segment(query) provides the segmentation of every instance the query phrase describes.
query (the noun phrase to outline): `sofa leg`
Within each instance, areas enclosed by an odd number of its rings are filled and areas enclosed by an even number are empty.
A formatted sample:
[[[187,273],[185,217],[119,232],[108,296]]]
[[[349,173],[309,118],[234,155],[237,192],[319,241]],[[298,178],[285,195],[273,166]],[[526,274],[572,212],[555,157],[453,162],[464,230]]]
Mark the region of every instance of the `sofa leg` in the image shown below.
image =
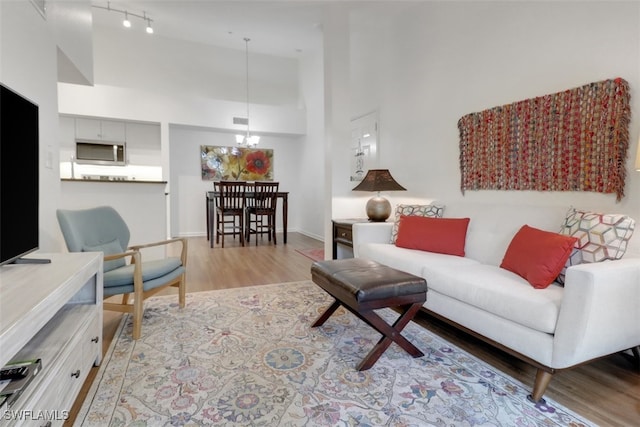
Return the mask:
[[[532,394],[528,395],[527,398],[531,401],[535,403],[544,402],[544,399],[542,397],[547,387],[553,376],[553,372],[549,372],[543,369],[538,369],[536,375],[535,383]]]

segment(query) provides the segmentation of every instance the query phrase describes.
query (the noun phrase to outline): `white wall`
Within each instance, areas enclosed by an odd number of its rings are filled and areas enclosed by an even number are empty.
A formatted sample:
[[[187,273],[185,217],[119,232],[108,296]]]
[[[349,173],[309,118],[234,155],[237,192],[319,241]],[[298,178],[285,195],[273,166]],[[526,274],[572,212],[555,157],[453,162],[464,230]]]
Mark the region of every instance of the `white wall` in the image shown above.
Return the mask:
[[[58,77],[59,81],[76,82],[84,84],[93,84],[93,50],[91,34],[92,28],[92,12],[90,0],[76,0],[72,2],[49,1],[45,3],[47,19],[57,44]]]
[[[304,139],[304,144],[298,160],[300,168],[304,173],[299,175],[299,193],[300,203],[296,214],[300,232],[321,240],[324,239],[325,219],[324,206],[325,198],[325,149],[324,126],[323,59],[320,52],[312,52],[302,57],[300,65],[300,82],[302,102],[306,113],[307,133]]]
[[[52,252],[62,250],[64,245],[58,240],[58,226],[55,214],[60,195],[60,184],[57,167],[58,151],[57,131],[58,127],[56,80],[56,46],[47,23],[29,1],[0,2],[0,82],[36,103],[39,107],[40,163],[40,205],[39,222],[40,226],[39,243],[42,251]],[[45,167],[45,161],[51,157],[51,168]]]
[[[118,28],[114,30],[94,25],[95,82],[103,85],[134,88],[147,91],[178,94],[182,97],[191,97],[246,102],[246,56],[245,43],[241,35],[234,36],[237,42],[237,49],[226,49],[203,44],[191,43],[167,38],[158,33],[150,36],[143,32],[136,33]],[[297,77],[297,60],[258,54],[252,51],[251,45],[254,41],[249,43],[249,68],[250,102],[258,104],[297,106],[298,100]]]
[[[628,213],[640,221],[640,174],[632,168],[637,147],[640,109],[637,100],[640,83],[640,4],[635,2],[415,2],[396,17],[391,27],[378,32],[362,25],[351,30],[360,36],[352,38],[352,52],[360,52],[358,66],[352,68],[354,106],[380,105],[380,161],[408,191],[405,195],[451,201],[458,199],[495,203],[566,205]],[[632,109],[626,197],[617,204],[615,195],[583,192],[477,191],[460,192],[458,119],[465,114],[618,76],[625,78],[630,83]],[[377,49],[378,56],[362,54]],[[398,192],[391,197],[401,197]]]

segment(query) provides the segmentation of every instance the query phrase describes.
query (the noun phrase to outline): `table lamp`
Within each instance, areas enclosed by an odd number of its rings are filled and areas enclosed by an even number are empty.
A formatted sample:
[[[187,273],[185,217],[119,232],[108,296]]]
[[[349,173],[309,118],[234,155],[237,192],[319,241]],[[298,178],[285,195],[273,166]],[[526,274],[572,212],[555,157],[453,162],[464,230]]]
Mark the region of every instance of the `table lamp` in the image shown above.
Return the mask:
[[[365,178],[351,191],[371,191],[378,192],[377,196],[372,197],[366,204],[366,212],[370,221],[375,222],[384,222],[391,215],[391,205],[389,201],[380,195],[380,191],[406,191],[406,189],[396,182],[390,173],[388,169],[372,169],[367,172]]]

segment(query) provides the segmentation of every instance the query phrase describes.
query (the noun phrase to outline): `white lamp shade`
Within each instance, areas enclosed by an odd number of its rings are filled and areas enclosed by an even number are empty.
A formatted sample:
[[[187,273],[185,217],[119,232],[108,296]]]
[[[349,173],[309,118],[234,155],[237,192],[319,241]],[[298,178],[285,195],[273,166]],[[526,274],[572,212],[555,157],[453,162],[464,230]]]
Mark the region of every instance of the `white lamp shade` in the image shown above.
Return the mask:
[[[253,146],[258,145],[260,137],[256,135],[252,135],[248,137],[248,142],[247,140],[248,145]]]

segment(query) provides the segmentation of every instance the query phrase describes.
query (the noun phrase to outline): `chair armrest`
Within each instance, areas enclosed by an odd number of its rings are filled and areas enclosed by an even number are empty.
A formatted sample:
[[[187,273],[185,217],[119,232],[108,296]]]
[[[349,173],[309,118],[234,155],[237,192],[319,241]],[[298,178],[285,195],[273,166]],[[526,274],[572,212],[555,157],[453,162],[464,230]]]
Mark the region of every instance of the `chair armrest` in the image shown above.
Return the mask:
[[[104,261],[108,261],[127,257],[132,256],[131,263],[134,267],[134,292],[139,294],[139,293],[143,292],[143,287],[141,263],[141,254],[139,250],[135,250],[122,253],[106,255],[104,257]]]
[[[172,244],[170,243],[182,242],[184,245],[186,242],[186,238],[174,238],[172,239],[164,240],[151,243],[149,243],[138,245],[131,245],[128,249],[136,250],[140,250],[140,249],[158,246]]]
[[[141,249],[155,247],[177,243],[181,243],[182,246],[180,255],[181,261],[183,266],[186,266],[187,260],[187,246],[188,246],[186,238],[172,238],[174,239],[169,239],[155,242],[138,245],[131,245],[128,249],[136,251],[140,251]]]
[[[555,368],[569,367],[579,363],[627,349],[640,345],[640,258],[626,258],[621,260],[577,265],[567,269],[564,293],[555,335],[552,363]]]
[[[104,261],[109,261],[121,258],[130,257],[128,256],[133,256],[137,253],[139,253],[139,251],[135,250],[133,251],[129,251],[127,252],[114,254],[104,255]]]
[[[354,256],[358,258],[359,252],[359,245],[366,243],[390,243],[393,226],[393,222],[369,222],[365,223],[355,223],[352,227],[352,237]]]

